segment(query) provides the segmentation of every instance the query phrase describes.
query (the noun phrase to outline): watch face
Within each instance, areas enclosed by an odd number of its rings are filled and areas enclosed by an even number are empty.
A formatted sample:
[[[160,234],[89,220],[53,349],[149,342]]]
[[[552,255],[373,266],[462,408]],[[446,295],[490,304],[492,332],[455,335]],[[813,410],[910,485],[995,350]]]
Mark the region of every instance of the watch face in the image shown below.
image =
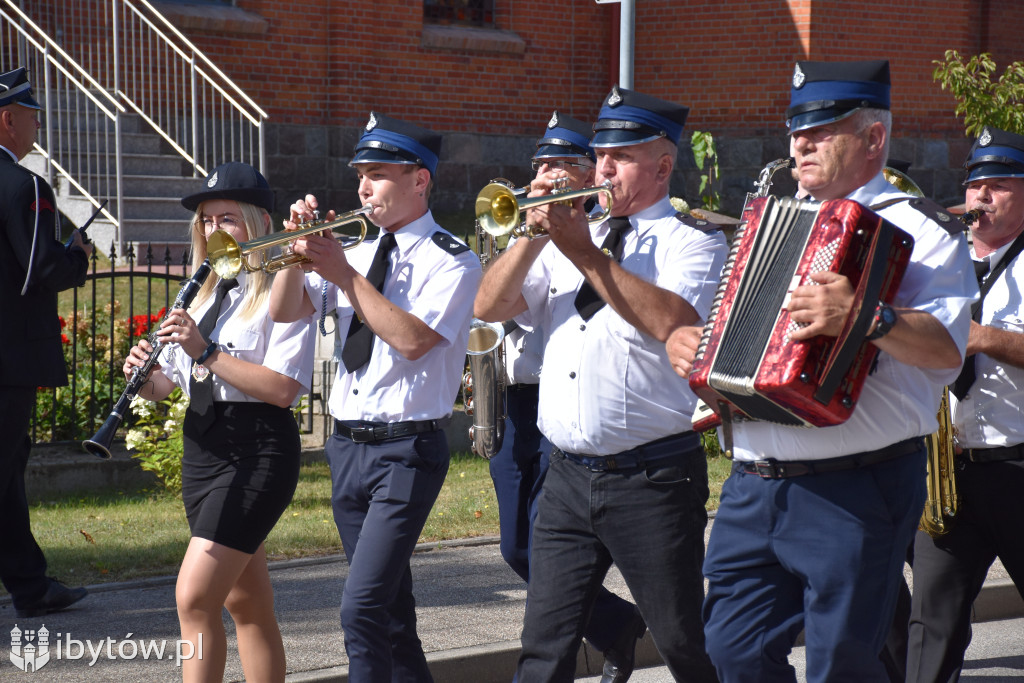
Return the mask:
[[[889,306],[887,305],[881,308],[880,315],[880,319],[888,326],[895,324],[896,320],[896,312]]]

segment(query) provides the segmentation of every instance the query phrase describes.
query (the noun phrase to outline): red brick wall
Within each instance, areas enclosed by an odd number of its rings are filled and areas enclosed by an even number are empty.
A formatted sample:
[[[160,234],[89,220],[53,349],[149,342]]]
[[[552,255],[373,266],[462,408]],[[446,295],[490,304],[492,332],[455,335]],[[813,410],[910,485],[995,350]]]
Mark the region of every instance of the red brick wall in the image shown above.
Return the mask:
[[[619,6],[577,1],[554,4],[537,0],[497,0],[497,27],[522,39],[522,53],[490,53],[482,50],[423,47],[422,9],[418,2],[384,3],[373,0],[238,0],[237,6],[265,18],[270,26],[264,36],[194,33],[192,37],[280,123],[360,125],[371,107],[442,130],[495,134],[532,134],[554,107],[583,118],[594,115],[616,69],[615,26]],[[730,0],[648,0],[636,4],[635,88],[691,106],[691,126],[728,133],[760,133],[780,130],[794,60],[890,58],[894,82],[894,112],[902,129],[924,135],[948,135],[959,127],[951,112],[952,99],[932,81],[933,61],[950,48],[969,54],[989,49],[1001,64],[1023,59],[1024,8],[1012,0],[903,0],[898,7],[889,0]]]

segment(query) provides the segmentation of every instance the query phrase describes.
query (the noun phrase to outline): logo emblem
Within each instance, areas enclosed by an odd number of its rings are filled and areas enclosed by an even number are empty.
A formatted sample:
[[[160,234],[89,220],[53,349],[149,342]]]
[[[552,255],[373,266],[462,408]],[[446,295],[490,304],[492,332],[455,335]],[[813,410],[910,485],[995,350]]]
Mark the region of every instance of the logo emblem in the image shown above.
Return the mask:
[[[806,80],[806,76],[801,69],[799,64],[796,64],[792,79],[792,84],[795,89],[799,89],[805,84]]]
[[[608,106],[614,107],[622,103],[623,99],[619,91],[617,86],[613,86],[612,91],[608,98],[607,103]]]
[[[49,630],[42,624],[39,630],[29,629],[22,631],[16,624],[11,632],[11,647],[10,658],[13,664],[25,672],[35,672],[44,666],[50,659],[49,648]]]
[[[984,147],[989,145],[992,141],[992,136],[990,131],[986,126],[983,130],[978,140],[979,145]]]
[[[208,188],[214,188],[218,182],[218,173],[216,172],[208,179],[207,184]]]
[[[558,126],[558,113],[559,112],[555,111],[552,116],[547,125],[547,128],[552,129]]]
[[[938,213],[937,212],[936,217],[939,222],[948,222],[952,219],[947,214],[943,213]]]
[[[370,132],[379,124],[375,116],[374,112],[371,111],[369,119],[365,127],[366,132]]]

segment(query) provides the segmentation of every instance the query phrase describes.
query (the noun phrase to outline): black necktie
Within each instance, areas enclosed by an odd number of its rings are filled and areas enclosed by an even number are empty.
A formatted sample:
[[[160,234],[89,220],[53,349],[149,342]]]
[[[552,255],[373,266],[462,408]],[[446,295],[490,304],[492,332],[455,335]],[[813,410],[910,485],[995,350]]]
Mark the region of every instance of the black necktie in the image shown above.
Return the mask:
[[[213,408],[213,382],[211,377],[204,377],[204,381],[198,381],[194,373],[190,380],[190,402],[187,410],[193,415],[191,421],[200,434],[208,430],[215,418],[215,412]],[[220,281],[216,288],[213,303],[196,327],[204,340],[209,340],[210,335],[215,327],[222,306],[228,292],[239,284],[236,279]]]
[[[609,231],[600,248],[610,255],[618,264],[621,260],[624,243],[624,235],[631,227],[628,217],[613,217],[609,219]],[[588,281],[584,281],[575,299],[575,306],[581,317],[587,321],[607,303],[601,298]]]
[[[369,361],[375,336],[371,329],[360,319],[358,315],[354,313],[342,351],[342,360],[349,373],[355,372]],[[395,234],[385,231],[378,241],[377,249],[366,278],[381,293],[387,276],[389,261],[388,254],[396,245]]]
[[[952,393],[961,401],[976,380],[975,354],[966,358],[961,372],[951,386]],[[980,286],[989,270],[990,264],[988,260],[972,262],[974,266],[979,286]],[[980,303],[972,309],[972,319],[976,322],[980,322],[982,307]]]

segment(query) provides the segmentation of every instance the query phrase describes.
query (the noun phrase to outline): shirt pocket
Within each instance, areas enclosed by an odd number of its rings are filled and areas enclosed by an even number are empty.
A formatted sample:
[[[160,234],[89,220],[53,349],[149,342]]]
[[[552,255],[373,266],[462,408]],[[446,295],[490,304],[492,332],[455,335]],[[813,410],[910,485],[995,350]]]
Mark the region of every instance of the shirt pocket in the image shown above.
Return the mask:
[[[245,353],[250,353],[256,350],[261,336],[257,330],[247,329],[232,330],[227,341],[221,342],[221,348],[227,350],[232,356],[240,356]]]

